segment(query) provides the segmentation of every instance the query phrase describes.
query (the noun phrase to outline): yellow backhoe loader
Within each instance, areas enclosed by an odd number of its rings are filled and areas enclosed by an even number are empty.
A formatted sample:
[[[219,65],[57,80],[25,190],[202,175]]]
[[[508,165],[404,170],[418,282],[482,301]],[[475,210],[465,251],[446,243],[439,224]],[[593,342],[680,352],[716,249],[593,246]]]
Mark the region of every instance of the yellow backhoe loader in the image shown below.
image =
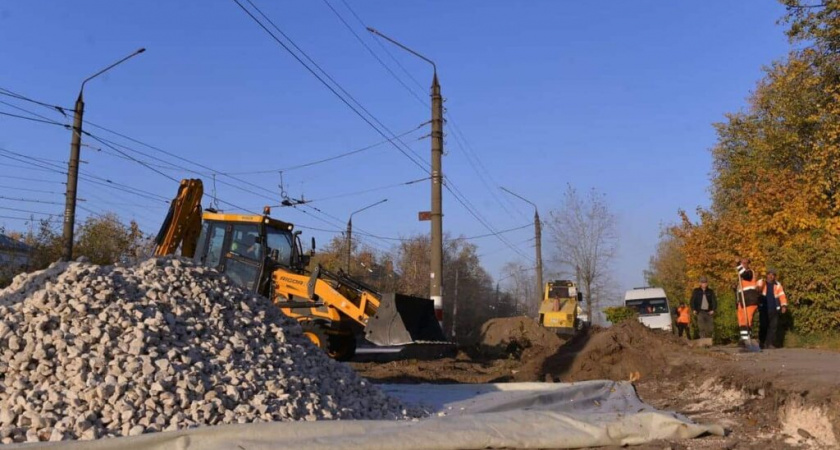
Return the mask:
[[[578,290],[574,282],[567,280],[547,281],[543,294],[543,299],[539,312],[539,321],[542,326],[559,334],[572,335],[586,327],[587,323],[582,317],[580,305],[582,301],[582,295]]]
[[[333,273],[318,266],[308,269],[315,247],[314,237],[310,252],[304,252],[300,240],[300,231],[295,231],[292,224],[269,217],[270,211],[267,207],[262,215],[227,214],[201,208],[203,185],[200,179],[184,179],[156,238],[155,256],[174,255],[180,246],[181,256],[193,259],[202,265],[218,269],[236,283],[251,291],[269,298],[287,315],[298,320],[309,339],[336,359],[345,360],[352,357],[356,349],[356,336],[362,334],[371,343],[381,346],[407,345],[428,347],[449,345],[436,318],[432,300],[390,293],[381,293],[341,272]]]

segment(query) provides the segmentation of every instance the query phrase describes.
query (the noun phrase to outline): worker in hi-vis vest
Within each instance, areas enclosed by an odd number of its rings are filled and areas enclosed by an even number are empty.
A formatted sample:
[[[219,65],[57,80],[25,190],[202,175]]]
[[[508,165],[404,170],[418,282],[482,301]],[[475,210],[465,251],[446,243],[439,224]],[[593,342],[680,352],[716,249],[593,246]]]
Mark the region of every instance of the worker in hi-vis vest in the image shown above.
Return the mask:
[[[743,294],[743,305],[741,301],[737,301],[737,316],[739,325],[740,343],[745,344],[750,340],[750,332],[752,325],[754,316],[759,305],[759,293],[757,289],[757,278],[750,266],[751,262],[749,258],[741,258],[737,267],[739,278],[739,289]]]
[[[684,332],[686,338],[690,339],[689,328],[691,313],[691,308],[686,305],[684,301],[681,301],[676,311],[677,318],[676,319],[676,324],[678,337],[682,337]]]
[[[762,329],[763,333],[760,333],[760,339],[765,349],[776,349],[778,324],[780,315],[786,313],[788,303],[786,295],[782,286],[776,279],[777,275],[775,269],[768,269],[766,280],[758,280],[758,288],[761,296],[763,308],[761,312],[761,317],[762,321],[766,321],[766,325],[762,324]]]

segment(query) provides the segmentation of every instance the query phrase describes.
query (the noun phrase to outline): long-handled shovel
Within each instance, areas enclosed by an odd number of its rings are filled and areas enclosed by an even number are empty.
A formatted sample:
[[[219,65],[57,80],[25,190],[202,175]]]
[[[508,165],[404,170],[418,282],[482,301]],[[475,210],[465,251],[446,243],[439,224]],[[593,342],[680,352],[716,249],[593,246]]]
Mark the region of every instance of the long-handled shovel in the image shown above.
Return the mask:
[[[742,313],[744,316],[744,321],[747,325],[749,334],[749,338],[744,341],[744,350],[748,352],[761,352],[760,344],[751,338],[752,331],[751,322],[746,309],[745,298],[741,283],[740,274],[738,278],[737,300],[740,304]]]

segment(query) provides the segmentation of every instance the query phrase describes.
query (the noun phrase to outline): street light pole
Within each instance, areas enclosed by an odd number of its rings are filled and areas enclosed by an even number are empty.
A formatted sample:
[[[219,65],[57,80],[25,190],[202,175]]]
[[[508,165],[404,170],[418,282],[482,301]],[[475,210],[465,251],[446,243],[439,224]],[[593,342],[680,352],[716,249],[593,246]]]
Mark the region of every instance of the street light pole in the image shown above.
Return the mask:
[[[76,202],[82,130],[84,108],[83,93],[84,87],[87,82],[127,60],[145,51],[145,48],[141,48],[136,51],[83,80],[74,108],[74,121],[72,130],[69,161],[68,166],[65,206],[63,225],[63,246],[62,259],[66,261],[72,260]]]
[[[434,303],[435,313],[439,323],[443,326],[443,293],[442,289],[443,267],[442,188],[443,120],[443,111],[441,89],[437,75],[435,62],[391,38],[368,26],[368,31],[382,38],[433,66],[433,78],[431,88],[431,193],[431,233],[430,278],[430,297]]]
[[[528,203],[533,206],[535,210],[534,219],[536,259],[536,279],[537,289],[536,293],[538,300],[538,306],[542,302],[544,285],[543,282],[543,272],[541,246],[541,223],[537,205],[521,196],[504,187],[500,188],[507,193],[516,197]]]
[[[377,202],[355,211],[351,213],[347,225],[346,235],[347,241],[346,257],[345,266],[346,275],[350,275],[350,267],[352,243],[352,217],[356,214],[366,210],[383,203],[389,199],[384,199]]]

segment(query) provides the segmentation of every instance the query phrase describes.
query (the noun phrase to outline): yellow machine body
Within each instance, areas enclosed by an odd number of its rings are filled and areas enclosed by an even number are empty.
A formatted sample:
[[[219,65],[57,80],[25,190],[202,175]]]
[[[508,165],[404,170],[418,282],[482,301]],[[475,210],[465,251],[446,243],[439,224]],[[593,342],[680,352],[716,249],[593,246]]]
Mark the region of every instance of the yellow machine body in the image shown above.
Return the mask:
[[[539,319],[542,326],[561,334],[573,334],[580,330],[582,324],[578,319],[580,312],[580,305],[581,295],[574,282],[567,280],[548,281],[544,286],[543,297],[539,311]]]
[[[308,268],[315,244],[309,252],[304,252],[299,237],[292,224],[269,217],[268,207],[263,215],[233,214],[202,210],[200,203],[203,190],[201,179],[183,180],[156,239],[155,256],[174,255],[179,247],[183,256],[224,273],[235,283],[272,300],[286,315],[299,321],[306,336],[336,359],[349,359],[355,352],[357,335],[364,334],[367,340],[377,345],[401,345],[421,342],[438,343],[447,341],[435,317],[432,300],[393,294],[383,294],[343,273],[332,273],[320,267]]]

